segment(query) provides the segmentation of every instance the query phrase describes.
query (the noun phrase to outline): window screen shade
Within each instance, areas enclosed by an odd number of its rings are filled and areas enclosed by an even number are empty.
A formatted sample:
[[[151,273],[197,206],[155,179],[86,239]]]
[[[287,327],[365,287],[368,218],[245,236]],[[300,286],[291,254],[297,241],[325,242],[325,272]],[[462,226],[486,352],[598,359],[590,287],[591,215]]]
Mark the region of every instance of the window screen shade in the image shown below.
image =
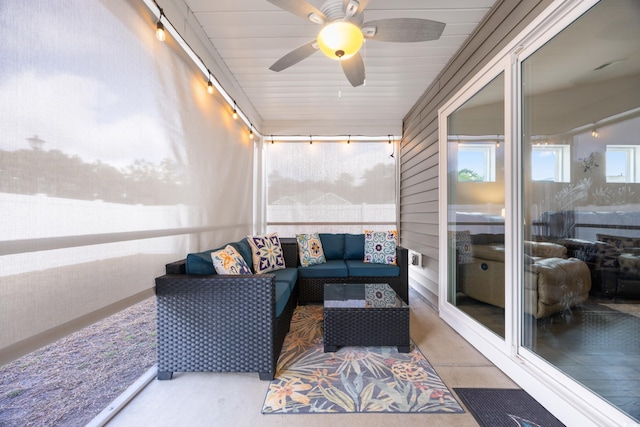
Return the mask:
[[[266,144],[266,167],[268,200],[267,209],[268,229],[287,237],[302,232],[344,232],[361,233],[365,228],[384,229],[395,228],[396,214],[396,171],[392,145],[378,142],[358,143],[317,142],[313,144],[303,143],[284,143]]]
[[[206,80],[171,42],[160,43],[154,38],[153,18],[138,1],[112,0],[101,2],[41,0],[12,3],[11,7],[0,7],[0,165],[0,325],[0,365],[65,333],[153,293],[154,278],[163,273],[165,263],[182,258],[190,251],[206,249],[246,235],[252,231],[253,146],[237,123],[227,120],[228,114],[218,99],[206,94]]]

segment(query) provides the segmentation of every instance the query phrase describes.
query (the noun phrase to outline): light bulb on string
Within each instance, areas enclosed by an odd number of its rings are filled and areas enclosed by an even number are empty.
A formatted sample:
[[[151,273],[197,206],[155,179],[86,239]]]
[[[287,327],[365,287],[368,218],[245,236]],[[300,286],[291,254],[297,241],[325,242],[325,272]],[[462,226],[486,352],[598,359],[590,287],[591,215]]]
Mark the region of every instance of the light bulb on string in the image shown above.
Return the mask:
[[[160,8],[160,13],[156,26],[156,38],[160,41],[165,41],[166,37],[165,30],[163,23],[161,22],[163,14],[162,8],[161,10]]]

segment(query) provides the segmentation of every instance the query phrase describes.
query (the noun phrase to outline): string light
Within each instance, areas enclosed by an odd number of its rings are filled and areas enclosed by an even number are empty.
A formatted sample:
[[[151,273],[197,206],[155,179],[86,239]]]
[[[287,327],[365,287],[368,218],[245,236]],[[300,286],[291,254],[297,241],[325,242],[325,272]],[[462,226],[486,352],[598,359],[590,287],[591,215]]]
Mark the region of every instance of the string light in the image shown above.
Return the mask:
[[[599,137],[599,133],[598,133],[597,129],[594,128],[591,133],[594,138],[598,138]]]
[[[248,128],[251,124],[249,118],[244,115],[243,111],[239,109],[236,102],[211,73],[204,61],[184,39],[164,13],[163,9],[159,6],[156,0],[142,0],[152,13],[158,17],[156,24],[156,37],[160,40],[165,40],[167,33],[171,34],[176,43],[207,78],[207,92],[213,95],[217,93],[233,110],[234,121],[240,119]],[[262,136],[257,128],[254,132],[254,136]]]
[[[249,137],[250,139],[254,139],[254,135],[253,131],[252,124],[250,126],[250,130]]]
[[[207,77],[207,92],[211,94],[218,92],[228,105],[233,107],[232,114],[234,120],[241,118],[244,123],[250,128],[250,137],[254,139],[257,132],[260,137],[259,130],[253,131],[253,125],[245,115],[239,110],[235,101],[220,84],[211,73],[204,62],[181,36],[164,13],[162,8],[157,4],[156,0],[143,0],[147,7],[153,12],[158,14],[158,19],[156,23],[156,36],[158,40],[165,41],[167,29],[171,33],[176,42]],[[356,136],[354,140],[370,142],[379,141],[384,141],[383,136]],[[326,137],[320,137],[320,141],[344,141],[344,136],[328,136]],[[286,136],[278,138],[284,141],[302,141],[303,135],[297,136]],[[309,143],[313,145],[313,136],[309,134]],[[350,144],[353,135],[348,135],[347,143]],[[391,143],[392,135],[387,135],[388,142]],[[272,134],[271,139],[272,145],[275,141]]]
[[[166,37],[165,30],[163,23],[161,21],[164,14],[163,15],[163,10],[159,7],[160,12],[158,20],[156,26],[156,38],[160,41],[165,41]]]
[[[207,92],[211,95],[214,93],[214,89],[213,84],[211,80],[211,76],[209,73],[209,76],[207,88]]]

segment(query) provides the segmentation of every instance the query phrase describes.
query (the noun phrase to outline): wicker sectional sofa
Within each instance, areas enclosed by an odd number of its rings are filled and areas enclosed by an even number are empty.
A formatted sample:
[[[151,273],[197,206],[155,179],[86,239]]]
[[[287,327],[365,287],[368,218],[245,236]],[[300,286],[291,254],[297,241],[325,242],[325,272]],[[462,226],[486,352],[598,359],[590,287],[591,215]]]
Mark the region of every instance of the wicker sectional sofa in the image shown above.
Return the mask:
[[[408,250],[400,246],[396,247],[397,265],[364,263],[364,234],[327,234],[319,233],[327,263],[305,267],[300,266],[299,259],[297,260],[299,293],[298,304],[317,303],[323,303],[323,287],[325,283],[386,283],[390,285],[399,297],[409,304],[408,293]]]
[[[408,304],[408,254],[405,248],[397,247],[397,266],[363,264],[361,253],[345,253],[344,237],[352,243],[364,242],[363,235],[322,234],[327,243],[327,265],[300,267],[296,238],[280,238],[286,268],[265,274],[235,275],[217,275],[211,261],[211,251],[189,254],[186,259],[166,264],[166,274],[156,279],[158,345],[157,350],[158,380],[172,379],[174,372],[258,372],[261,380],[272,380],[275,375],[277,361],[297,303],[323,303],[323,283],[349,282],[353,283],[380,282],[389,283]],[[251,251],[246,239],[230,243],[251,266]],[[344,259],[345,256],[360,256],[360,259]],[[347,264],[356,275],[350,276]],[[337,259],[339,251],[341,259]]]

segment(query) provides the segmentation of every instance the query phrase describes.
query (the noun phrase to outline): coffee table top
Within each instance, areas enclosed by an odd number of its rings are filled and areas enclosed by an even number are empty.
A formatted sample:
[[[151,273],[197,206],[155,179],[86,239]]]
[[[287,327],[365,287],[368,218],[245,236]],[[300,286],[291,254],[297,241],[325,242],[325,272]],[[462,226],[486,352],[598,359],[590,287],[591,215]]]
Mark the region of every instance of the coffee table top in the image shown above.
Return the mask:
[[[340,284],[324,284],[324,308],[387,308],[408,307],[398,296],[387,283],[355,284],[344,283]]]

